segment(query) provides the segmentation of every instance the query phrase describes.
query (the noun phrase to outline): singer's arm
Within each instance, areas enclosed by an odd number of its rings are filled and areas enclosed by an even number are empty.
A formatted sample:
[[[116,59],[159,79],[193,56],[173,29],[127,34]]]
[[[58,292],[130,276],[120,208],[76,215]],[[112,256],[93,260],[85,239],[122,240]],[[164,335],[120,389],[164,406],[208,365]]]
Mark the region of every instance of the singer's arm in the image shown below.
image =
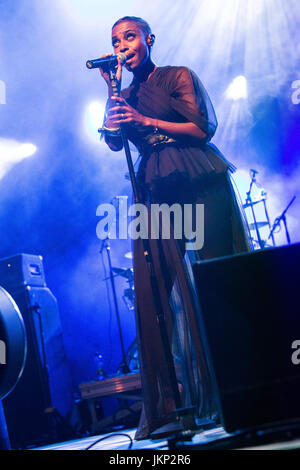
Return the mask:
[[[116,124],[109,118],[109,114],[110,108],[114,106],[115,102],[112,101],[113,91],[110,83],[108,83],[108,100],[106,106],[106,117],[103,128],[105,132],[104,133],[104,138],[106,143],[112,151],[118,151],[122,150],[123,146],[122,138],[119,131],[120,125]]]
[[[168,135],[171,137],[177,137],[182,138],[189,137],[198,141],[202,142],[207,136],[197,125],[191,122],[181,123],[168,122],[166,121],[155,119],[150,118],[146,118],[146,126],[156,129],[164,134]]]
[[[105,135],[105,141],[106,143],[112,151],[118,151],[122,150],[123,146],[123,144],[121,136],[114,136],[106,134]]]
[[[207,135],[195,124],[191,122],[183,123],[177,123],[160,120],[147,117],[141,115],[142,119],[133,122],[131,118],[119,119],[107,122],[112,122],[114,127],[117,124],[132,124],[136,127],[142,127],[150,131],[150,132],[157,131],[170,136],[184,139],[186,137],[192,138],[196,143],[202,143],[206,139]],[[122,138],[119,136],[114,136],[110,133],[105,135],[105,141],[112,151],[119,151],[123,149]]]
[[[200,129],[197,125],[191,122],[179,123],[165,121],[148,117],[141,114],[135,109],[128,105],[126,101],[123,98],[111,96],[110,102],[116,103],[117,100],[119,105],[110,107],[108,114],[111,125],[115,127],[123,124],[127,124],[150,131],[157,130],[172,137],[179,137],[183,138],[188,137],[193,139],[200,143],[207,137],[206,133]]]

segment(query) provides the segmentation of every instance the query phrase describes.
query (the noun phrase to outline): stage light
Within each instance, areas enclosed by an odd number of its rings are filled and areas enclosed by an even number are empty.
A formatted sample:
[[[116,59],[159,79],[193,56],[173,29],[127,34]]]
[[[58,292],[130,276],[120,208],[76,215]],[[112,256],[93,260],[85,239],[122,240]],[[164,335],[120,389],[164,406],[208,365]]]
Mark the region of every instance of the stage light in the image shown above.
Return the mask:
[[[102,124],[102,120],[104,115],[104,108],[103,103],[99,102],[92,102],[88,107],[88,117],[90,125],[95,129],[98,129],[99,125]]]
[[[15,155],[18,159],[21,159],[29,157],[36,153],[37,149],[37,147],[33,144],[29,143],[25,143],[20,145],[19,146],[16,150]]]
[[[8,139],[0,138],[0,145],[1,161],[5,163],[12,162],[17,162],[23,159],[31,156],[37,151],[37,147],[31,143],[21,143],[12,139]]]
[[[0,104],[1,104],[5,105],[6,103],[6,86],[4,81],[0,80]]]
[[[84,119],[85,129],[88,135],[92,141],[99,143],[99,136],[98,129],[102,127],[104,117],[105,109],[105,104],[99,101],[94,101],[89,104],[86,109]]]
[[[247,99],[248,97],[248,92],[247,81],[245,77],[241,75],[237,77],[236,77],[226,90],[225,95],[227,99],[231,99],[232,100],[237,101],[241,99]]]
[[[0,179],[11,169],[13,165],[28,157],[32,156],[37,151],[37,147],[31,143],[21,143],[12,139],[8,139],[0,138],[0,152],[1,156],[0,169]]]

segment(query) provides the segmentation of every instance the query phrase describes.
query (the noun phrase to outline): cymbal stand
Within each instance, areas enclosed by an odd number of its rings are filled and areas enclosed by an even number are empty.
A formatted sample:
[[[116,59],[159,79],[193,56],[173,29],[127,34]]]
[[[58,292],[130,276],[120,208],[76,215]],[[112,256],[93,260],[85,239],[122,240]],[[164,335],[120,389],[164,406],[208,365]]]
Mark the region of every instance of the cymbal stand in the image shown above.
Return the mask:
[[[253,186],[256,182],[256,174],[259,173],[255,170],[251,170],[252,176],[249,191],[245,194],[247,194],[246,202],[251,208],[252,215],[257,236],[257,238],[259,245],[261,249],[264,249],[265,245],[265,243],[261,238],[257,221],[254,208],[254,203],[251,197],[251,194]]]
[[[289,209],[294,202],[296,198],[296,196],[294,196],[286,208],[283,212],[279,217],[275,219],[274,223],[269,235],[268,239],[272,237],[276,228],[279,227],[280,227],[281,221],[283,222],[285,230],[287,240],[288,244],[291,244],[291,241],[287,225],[286,214]]]
[[[268,225],[271,231],[271,224],[269,214],[267,208],[266,201],[266,197],[261,201],[263,201],[265,213],[268,224]],[[275,237],[274,239],[274,235],[272,232],[271,237],[274,248],[276,246]],[[264,197],[265,196],[268,194],[264,193]]]

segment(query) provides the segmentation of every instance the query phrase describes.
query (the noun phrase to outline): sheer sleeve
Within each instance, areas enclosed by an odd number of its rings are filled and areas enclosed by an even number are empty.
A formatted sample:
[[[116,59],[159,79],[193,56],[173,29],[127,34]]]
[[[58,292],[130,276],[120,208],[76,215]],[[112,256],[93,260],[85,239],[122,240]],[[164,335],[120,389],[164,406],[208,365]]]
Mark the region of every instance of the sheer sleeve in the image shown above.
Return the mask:
[[[178,67],[171,91],[171,107],[189,121],[197,125],[201,130],[207,134],[207,142],[214,136],[218,124],[214,109],[210,99],[202,83],[194,72],[185,67]]]

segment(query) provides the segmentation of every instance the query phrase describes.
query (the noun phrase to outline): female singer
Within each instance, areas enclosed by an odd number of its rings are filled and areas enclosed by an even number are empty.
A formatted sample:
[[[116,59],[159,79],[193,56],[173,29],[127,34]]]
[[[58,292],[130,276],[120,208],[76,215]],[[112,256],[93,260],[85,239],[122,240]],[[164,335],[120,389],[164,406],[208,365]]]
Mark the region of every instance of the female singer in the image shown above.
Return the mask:
[[[173,355],[182,405],[195,407],[198,417],[211,417],[215,410],[210,378],[197,321],[197,301],[188,258],[204,260],[250,250],[244,224],[230,180],[230,173],[235,169],[213,144],[209,143],[217,128],[217,121],[212,104],[202,84],[194,72],[186,67],[156,66],[151,58],[151,52],[155,39],[147,22],[138,17],[125,17],[118,20],[112,27],[112,43],[115,54],[126,54],[125,68],[134,75],[129,87],[121,91],[120,97],[114,97],[108,73],[100,69],[101,74],[107,83],[109,96],[106,116],[103,128],[106,143],[114,152],[123,149],[118,127],[123,126],[128,138],[137,148],[142,158],[137,173],[139,193],[143,203],[148,207],[152,204],[180,204],[183,209],[185,204],[204,204],[204,245],[200,250],[186,251],[186,239],[177,239],[172,231],[170,239],[149,239],[153,264]],[[144,254],[143,240],[134,241],[134,268],[136,303],[136,322],[143,395],[143,409],[139,426],[136,435],[137,440],[148,438],[152,432],[172,423],[176,406],[174,390],[165,358],[163,341],[157,319],[155,303]],[[122,66],[120,60],[116,73],[118,83],[121,83]]]

